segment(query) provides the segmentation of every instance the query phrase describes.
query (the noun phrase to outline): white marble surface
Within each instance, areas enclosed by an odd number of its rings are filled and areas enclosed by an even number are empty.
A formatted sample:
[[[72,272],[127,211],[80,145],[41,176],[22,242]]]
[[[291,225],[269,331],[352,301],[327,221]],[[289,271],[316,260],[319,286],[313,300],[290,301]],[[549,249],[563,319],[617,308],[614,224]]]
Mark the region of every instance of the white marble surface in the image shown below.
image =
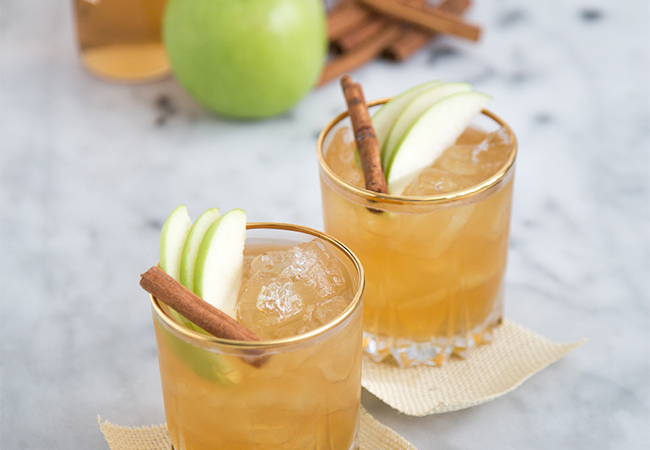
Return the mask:
[[[72,30],[70,2],[4,0],[1,13],[2,77],[1,103],[2,149],[0,449],[107,449],[97,424],[97,415],[123,425],[146,425],[164,421],[155,346],[147,297],[138,285],[139,274],[156,262],[159,231],[166,214],[183,201],[195,215],[211,206],[245,208],[251,220],[287,221],[322,227],[314,143],[321,127],[345,106],[336,83],[310,93],[291,113],[269,121],[246,123],[221,120],[204,112],[170,79],[138,86],[108,84],[92,77],[79,66]],[[401,416],[366,392],[362,400],[375,417],[403,434],[420,449],[647,449],[649,445],[649,175],[649,14],[647,1],[565,0],[476,0],[469,17],[486,28],[479,44],[443,38],[401,66],[377,61],[353,74],[364,85],[367,98],[386,96],[430,78],[468,81],[496,98],[489,107],[512,124],[520,143],[507,288],[507,317],[554,340],[571,341],[587,337],[590,343],[537,375],[506,397],[468,410],[423,418]]]

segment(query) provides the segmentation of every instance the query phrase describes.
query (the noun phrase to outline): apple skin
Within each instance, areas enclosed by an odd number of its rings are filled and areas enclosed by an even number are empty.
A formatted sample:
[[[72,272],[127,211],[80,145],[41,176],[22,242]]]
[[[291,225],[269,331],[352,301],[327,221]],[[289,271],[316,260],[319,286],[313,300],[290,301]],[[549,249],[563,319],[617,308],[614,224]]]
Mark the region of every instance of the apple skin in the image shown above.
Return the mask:
[[[327,48],[325,7],[322,0],[170,0],[167,5],[163,22],[163,38],[173,72],[179,83],[202,105],[219,114],[236,118],[262,118],[280,114],[292,108],[317,82],[326,59]]]
[[[241,281],[243,266],[243,255],[246,237],[246,213],[240,209],[233,209],[213,222],[206,232],[200,246],[196,259],[194,278],[194,292],[204,300],[232,317],[236,319],[236,304]]]
[[[200,215],[192,225],[187,235],[183,249],[181,258],[179,274],[179,280],[188,290],[193,290],[195,265],[200,245],[208,229],[214,222],[220,218],[220,212],[218,208],[211,208]]]
[[[402,112],[411,101],[421,92],[441,83],[441,80],[432,80],[415,86],[395,96],[389,101],[380,107],[373,115],[371,120],[375,131],[379,146],[382,151],[393,125]],[[384,164],[384,170],[386,169],[385,165],[384,156],[382,153],[382,164]]]
[[[465,91],[449,95],[435,103],[420,116],[403,135],[391,156],[386,174],[389,192],[394,195],[400,195],[412,180],[426,167],[434,162],[448,147],[452,145],[467,127],[473,118],[484,108],[491,98],[489,95],[474,91]]]
[[[159,264],[162,270],[175,279],[179,280],[180,273],[181,259],[183,248],[192,224],[187,208],[183,203],[175,208],[165,221],[160,235],[159,256]]]

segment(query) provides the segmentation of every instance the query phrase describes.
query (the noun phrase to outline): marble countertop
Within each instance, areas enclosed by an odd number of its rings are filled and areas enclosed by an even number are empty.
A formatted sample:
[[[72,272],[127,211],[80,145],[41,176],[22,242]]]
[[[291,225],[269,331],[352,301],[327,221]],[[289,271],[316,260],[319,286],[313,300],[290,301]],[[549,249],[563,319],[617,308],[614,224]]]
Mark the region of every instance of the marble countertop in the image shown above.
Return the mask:
[[[81,68],[74,41],[71,2],[5,0],[2,4],[1,183],[1,304],[0,447],[4,449],[108,449],[97,423],[97,414],[114,423],[137,426],[164,422],[155,344],[148,301],[138,284],[139,275],[156,261],[159,232],[165,216],[182,202],[195,214],[213,206],[246,209],[250,220],[292,222],[322,228],[315,145],[320,128],[345,106],[336,82],[312,92],[288,114],[266,121],[243,123],[215,118],[196,105],[171,78],[144,85],[109,84],[91,76]],[[421,418],[402,416],[365,391],[362,402],[377,419],[395,429],[420,449],[647,449],[650,444],[649,303],[649,60],[648,3],[640,0],[549,1],[477,0],[468,17],[485,27],[479,44],[443,37],[402,65],[377,61],[353,73],[370,98],[384,97],[431,78],[469,82],[495,97],[490,107],[513,126],[520,144],[506,294],[506,317],[556,341],[574,341],[587,336],[589,343],[531,378],[512,393],[487,404],[456,412]]]

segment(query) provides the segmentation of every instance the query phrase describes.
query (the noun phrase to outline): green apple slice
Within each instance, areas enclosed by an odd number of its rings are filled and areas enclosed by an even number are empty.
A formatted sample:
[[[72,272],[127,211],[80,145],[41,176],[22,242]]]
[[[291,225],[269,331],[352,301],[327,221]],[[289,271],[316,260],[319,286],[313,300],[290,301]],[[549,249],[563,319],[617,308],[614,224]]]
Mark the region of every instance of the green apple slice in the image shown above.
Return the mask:
[[[394,195],[400,195],[422,170],[432,164],[448,147],[452,145],[468,126],[471,121],[485,106],[491,98],[488,94],[473,91],[451,94],[437,102],[422,114],[414,124],[406,132],[397,146],[388,165],[386,176],[389,192]]]
[[[472,90],[472,86],[467,83],[454,82],[452,83],[442,83],[418,93],[418,95],[409,102],[395,121],[392,127],[382,150],[382,163],[390,161],[391,157],[404,134],[428,108],[445,97],[459,92],[463,92]]]
[[[213,223],[217,221],[221,216],[218,208],[213,208],[206,211],[198,217],[190,229],[186,239],[182,253],[180,267],[180,283],[193,292],[194,277],[196,261],[200,246],[207,231]]]
[[[189,232],[191,227],[191,221],[186,206],[183,204],[174,209],[165,222],[162,229],[160,238],[159,263],[162,270],[175,279],[179,280],[182,252]]]
[[[440,83],[440,80],[433,80],[416,86],[394,97],[375,112],[372,117],[372,122],[379,145],[381,150],[395,121],[407,105],[412,100],[422,91]]]
[[[201,243],[197,257],[194,278],[194,292],[212,305],[234,318],[236,302],[240,285],[243,266],[243,255],[246,227],[246,213],[240,209],[233,209],[221,217],[209,227]]]
[[[187,342],[168,331],[159,321],[154,320],[154,325],[156,329],[156,333],[165,340],[167,346],[173,351],[175,355],[200,377],[228,386],[234,385],[239,383],[241,377],[241,373],[234,369],[221,355],[211,352],[210,350],[198,347]],[[200,328],[194,326],[196,331],[200,331]]]

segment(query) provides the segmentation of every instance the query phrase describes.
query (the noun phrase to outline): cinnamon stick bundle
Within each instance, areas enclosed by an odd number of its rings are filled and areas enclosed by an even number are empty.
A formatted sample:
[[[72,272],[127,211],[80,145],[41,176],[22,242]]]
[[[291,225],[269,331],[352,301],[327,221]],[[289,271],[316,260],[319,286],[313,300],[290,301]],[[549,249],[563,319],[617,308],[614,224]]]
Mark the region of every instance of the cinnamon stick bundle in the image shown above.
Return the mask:
[[[411,26],[407,29],[383,52],[383,56],[390,60],[400,62],[407,59],[427,44],[432,38],[436,37],[439,33],[432,33],[416,27]],[[436,9],[461,16],[470,5],[470,0],[444,0]],[[410,3],[414,4],[421,0],[411,0]]]
[[[370,13],[366,19],[358,23],[346,30],[334,39],[330,39],[332,48],[342,53],[345,53],[352,50],[364,42],[383,28],[391,24],[397,22],[393,19],[380,14]],[[413,4],[422,5],[426,4],[426,0],[410,0]],[[368,8],[357,6],[367,11]],[[348,2],[353,0],[344,0]]]
[[[355,25],[352,30],[349,31],[337,38],[331,40],[331,45],[333,49],[341,53],[345,53],[350,51],[361,44],[366,41],[392,22],[391,19],[375,14],[369,14],[367,18],[360,23]]]
[[[359,0],[359,2],[380,13],[398,20],[405,21],[430,32],[441,32],[476,41],[480,36],[480,28],[476,26],[463,21],[456,15],[441,11],[438,9],[432,9],[422,5],[416,5],[408,4],[402,1],[388,0]]]
[[[333,10],[329,14],[327,20],[327,31],[330,42],[335,41],[352,30],[358,27],[370,17],[371,13],[368,9],[361,6],[355,1],[351,0],[343,0],[337,4]]]
[[[394,61],[403,61],[425,45],[432,38],[441,32],[451,33],[472,39],[478,39],[480,28],[462,21],[459,15],[469,7],[471,0],[443,0],[436,8],[428,7],[425,0],[341,0],[330,13],[328,23],[331,28],[329,32],[331,47],[341,54],[328,60],[317,84],[321,86],[341,76],[358,68],[382,55]],[[374,13],[369,10],[374,8]]]
[[[335,79],[337,79],[342,75],[364,65],[379,56],[384,49],[400,35],[401,31],[401,25],[397,23],[391,23],[367,39],[361,44],[352,50],[342,55],[332,59],[327,63],[317,84],[321,86]]]

